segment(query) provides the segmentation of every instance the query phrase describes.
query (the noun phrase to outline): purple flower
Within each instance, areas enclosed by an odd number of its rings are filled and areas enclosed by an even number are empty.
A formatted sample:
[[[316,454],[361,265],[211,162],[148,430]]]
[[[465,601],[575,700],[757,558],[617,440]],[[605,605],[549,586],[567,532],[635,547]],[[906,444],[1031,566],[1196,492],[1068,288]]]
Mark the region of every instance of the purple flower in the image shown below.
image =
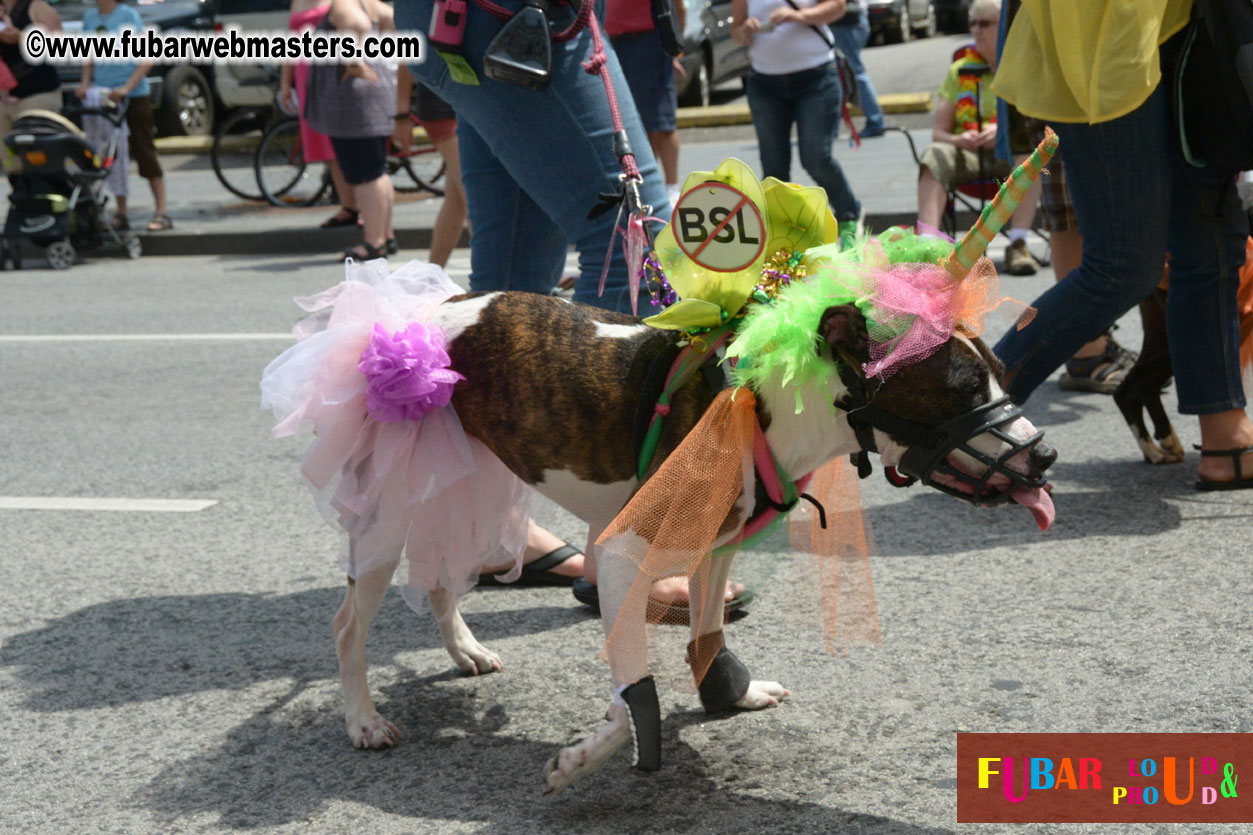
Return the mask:
[[[466,378],[449,368],[450,359],[445,349],[445,336],[440,328],[415,322],[390,337],[382,325],[375,325],[368,348],[362,353],[358,367],[368,380],[366,409],[374,420],[384,422],[421,419],[428,411],[449,404],[455,382]]]

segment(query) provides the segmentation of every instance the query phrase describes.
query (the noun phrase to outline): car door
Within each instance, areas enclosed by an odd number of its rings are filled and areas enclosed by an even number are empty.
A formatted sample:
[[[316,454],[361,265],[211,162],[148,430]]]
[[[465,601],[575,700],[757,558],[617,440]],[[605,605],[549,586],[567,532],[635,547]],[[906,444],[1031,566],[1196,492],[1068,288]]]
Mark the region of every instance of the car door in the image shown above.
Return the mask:
[[[271,104],[277,85],[277,65],[270,67],[241,63],[222,63],[215,68],[217,94],[227,108]],[[291,0],[218,0],[215,27],[219,32],[232,26],[240,30],[259,31],[287,30]]]
[[[707,23],[712,49],[712,72],[711,83],[715,83],[744,74],[749,66],[749,58],[748,49],[739,45],[732,39],[730,34],[732,17],[730,0],[707,0],[701,13]]]

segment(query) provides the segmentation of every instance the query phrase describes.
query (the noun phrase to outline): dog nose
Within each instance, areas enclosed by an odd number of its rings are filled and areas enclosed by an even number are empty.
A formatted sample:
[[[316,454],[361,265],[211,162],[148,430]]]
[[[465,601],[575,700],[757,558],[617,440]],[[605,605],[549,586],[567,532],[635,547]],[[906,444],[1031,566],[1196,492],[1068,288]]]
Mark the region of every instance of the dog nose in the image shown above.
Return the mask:
[[[1050,467],[1056,460],[1058,456],[1057,450],[1048,443],[1041,440],[1031,448],[1029,456],[1031,466],[1034,471],[1042,473]]]

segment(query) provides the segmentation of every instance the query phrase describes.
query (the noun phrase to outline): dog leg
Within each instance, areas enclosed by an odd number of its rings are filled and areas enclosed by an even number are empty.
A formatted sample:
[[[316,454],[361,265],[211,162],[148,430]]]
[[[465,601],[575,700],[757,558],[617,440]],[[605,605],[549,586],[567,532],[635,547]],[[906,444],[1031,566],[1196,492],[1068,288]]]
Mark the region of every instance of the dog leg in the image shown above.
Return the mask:
[[[356,748],[386,748],[394,745],[398,737],[398,728],[379,714],[371,698],[366,677],[365,641],[372,621],[380,607],[398,562],[391,562],[361,574],[355,581],[350,577],[344,601],[334,618],[333,623],[345,702],[346,730]]]
[[[593,734],[563,748],[546,763],[544,777],[544,794],[551,794],[598,770],[620,749],[632,739],[631,719],[625,702],[617,697],[605,715],[605,723]],[[647,678],[647,654],[645,613],[642,608],[638,613],[632,612],[629,621],[616,624],[619,631],[614,633],[614,643],[609,652],[609,662],[617,694],[633,683],[640,683]],[[613,629],[639,570],[632,561],[600,552],[598,556],[598,585],[603,624],[607,634]]]
[[[690,599],[703,598],[699,623],[694,619],[691,626],[692,640],[688,652],[689,663],[709,653],[716,653],[705,672],[699,688],[702,703],[709,713],[718,713],[729,709],[756,710],[775,706],[790,693],[779,682],[751,680],[747,669],[724,645],[722,631],[724,616],[723,597],[733,557],[714,558],[703,584],[700,571],[691,578]]]
[[[503,669],[503,662],[496,654],[479,643],[463,620],[456,606],[456,600],[451,592],[441,588],[428,593],[428,599],[437,620],[445,647],[456,666],[464,672],[473,675],[485,674]]]

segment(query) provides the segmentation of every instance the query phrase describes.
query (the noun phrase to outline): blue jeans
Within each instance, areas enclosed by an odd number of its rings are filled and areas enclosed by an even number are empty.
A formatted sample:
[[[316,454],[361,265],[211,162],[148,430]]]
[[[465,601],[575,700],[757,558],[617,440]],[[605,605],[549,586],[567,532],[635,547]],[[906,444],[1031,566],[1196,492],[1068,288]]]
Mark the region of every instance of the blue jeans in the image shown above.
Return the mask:
[[[1234,172],[1192,168],[1184,161],[1172,137],[1165,85],[1161,85],[1140,108],[1121,118],[1097,124],[1054,123],[1084,244],[1081,265],[1034,302],[1039,314],[1025,330],[1008,332],[994,348],[1013,376],[1008,393],[1021,402],[1081,346],[1097,336],[1148,295],[1159,282],[1168,250],[1171,258],[1167,327],[1180,413],[1211,414],[1245,406],[1239,363],[1236,292],[1249,228],[1234,187]]]
[[[613,126],[601,77],[587,74],[580,65],[590,57],[592,46],[590,28],[566,43],[553,43],[552,81],[546,90],[538,92],[491,80],[483,72],[483,54],[503,24],[471,2],[467,14],[462,53],[479,78],[479,86],[464,85],[451,79],[447,64],[432,50],[424,63],[409,66],[414,75],[453,107],[459,120],[459,145],[472,229],[470,286],[475,290],[513,289],[547,293],[558,283],[569,244],[578,248],[580,273],[575,292],[575,300],[629,313],[627,265],[619,242],[615,243],[603,298],[596,294],[617,210],[589,220],[588,211],[598,203],[598,194],[615,190],[621,170],[613,151]],[[668,222],[670,211],[664,185],[616,57],[606,38],[606,56],[622,114],[643,180],[642,201],[655,207],[653,214]],[[397,29],[428,31],[433,0],[397,0],[395,12]],[[551,14],[553,30],[565,29],[572,16],[568,7],[555,5]],[[521,0],[501,0],[503,5],[520,9]]]
[[[875,89],[861,59],[861,50],[867,43],[871,34],[867,16],[861,13],[858,24],[846,26],[832,25],[830,28],[835,40],[835,45],[845,56],[854,74],[859,96],[860,105],[865,115],[865,128],[880,128],[885,124],[884,114],[877,100]]]
[[[838,162],[833,158],[831,150],[842,102],[842,90],[835,64],[831,62],[820,67],[782,75],[750,74],[747,80],[747,96],[758,140],[763,176],[773,176],[785,182],[790,181],[792,123],[797,125],[798,147],[801,165],[826,193],[837,220],[856,220],[860,214],[860,206]]]

